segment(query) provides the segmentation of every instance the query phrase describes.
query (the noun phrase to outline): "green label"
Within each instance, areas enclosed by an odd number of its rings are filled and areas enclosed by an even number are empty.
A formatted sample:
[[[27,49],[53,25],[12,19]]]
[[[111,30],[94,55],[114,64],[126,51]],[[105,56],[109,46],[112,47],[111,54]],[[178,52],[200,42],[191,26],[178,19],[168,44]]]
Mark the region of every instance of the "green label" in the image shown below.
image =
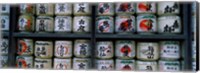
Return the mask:
[[[99,17],[95,20],[99,21],[97,20],[111,20],[111,17],[107,16],[101,16],[103,17]]]
[[[119,63],[129,63],[127,64],[133,63],[133,61],[127,60],[123,60]]]
[[[143,18],[154,18],[156,16],[150,15],[147,15],[143,16]]]

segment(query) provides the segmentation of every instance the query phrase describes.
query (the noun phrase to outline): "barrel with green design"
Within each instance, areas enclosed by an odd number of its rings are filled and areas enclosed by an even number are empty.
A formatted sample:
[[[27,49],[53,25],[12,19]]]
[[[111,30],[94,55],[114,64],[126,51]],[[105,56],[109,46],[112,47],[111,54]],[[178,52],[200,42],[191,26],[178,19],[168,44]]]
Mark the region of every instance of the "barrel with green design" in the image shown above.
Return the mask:
[[[33,32],[34,30],[35,23],[34,18],[34,16],[30,14],[24,14],[20,16],[18,22],[18,30],[22,32]]]

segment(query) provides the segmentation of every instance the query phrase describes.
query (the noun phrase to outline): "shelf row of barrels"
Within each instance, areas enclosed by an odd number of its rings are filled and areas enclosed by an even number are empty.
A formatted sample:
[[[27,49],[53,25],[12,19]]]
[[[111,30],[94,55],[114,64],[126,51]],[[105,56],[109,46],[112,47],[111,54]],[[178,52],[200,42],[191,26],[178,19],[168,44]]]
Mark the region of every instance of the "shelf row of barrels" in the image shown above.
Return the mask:
[[[160,3],[152,2],[130,2],[128,3],[97,3],[93,4],[87,3],[67,3],[45,4],[20,4],[16,6],[19,8],[19,16],[17,20],[16,27],[12,27],[18,29],[14,32],[29,33],[62,33],[67,35],[67,33],[90,33],[92,32],[91,28],[95,28],[95,29],[98,34],[106,33],[115,34],[137,34],[143,33],[152,34],[182,34],[184,29],[183,28],[183,23],[180,15],[182,14],[180,4],[177,2],[158,2]],[[95,48],[91,48],[91,41],[88,39],[80,39],[78,38],[74,40],[59,40],[51,41],[51,39],[47,40],[35,40],[31,38],[17,38],[16,46],[18,47],[12,49],[16,49],[16,56],[15,60],[16,68],[25,68],[48,69],[66,69],[85,70],[92,69],[92,61],[94,61],[95,65],[95,69],[100,70],[122,70],[145,71],[179,71],[184,70],[184,66],[186,66],[184,63],[184,47],[182,47],[182,41],[171,40],[171,41],[144,42],[131,40],[100,41],[94,42],[96,43]],[[10,23],[10,9],[11,5],[5,4],[1,4],[1,17],[0,17],[2,29],[0,29],[4,32],[9,31]],[[9,42],[8,38],[1,39],[0,58],[0,68],[8,68],[8,54]],[[195,71],[196,65],[196,43],[195,39],[192,43],[192,60],[193,58],[192,67]],[[92,6],[95,6],[96,11],[95,15],[95,24],[92,24]],[[92,60],[92,55],[91,52],[95,52],[95,60]],[[196,19],[196,15],[193,13],[193,20]],[[193,8],[192,12],[195,13],[195,8]],[[196,25],[195,20],[192,24]],[[95,25],[95,27],[90,26]]]
[[[17,31],[24,32],[63,32],[88,33],[92,31],[91,28],[96,28],[97,32],[100,33],[154,33],[182,33],[182,25],[181,20],[179,15],[180,13],[180,4],[175,2],[163,2],[159,3],[151,2],[143,2],[139,3],[115,3],[117,4],[111,3],[101,3],[95,4],[96,6],[97,12],[96,12],[98,16],[96,18],[95,22],[96,27],[91,27],[91,13],[91,4],[89,3],[76,3],[72,4],[68,3],[48,4],[22,4],[18,5],[20,14],[19,14],[17,26]],[[3,22],[3,25],[8,27],[5,27],[4,31],[9,31],[9,19],[2,18]],[[119,13],[115,18],[113,15],[115,10],[116,10],[116,13],[120,12]],[[137,16],[132,14],[136,11]],[[165,14],[163,15],[158,15],[157,17],[156,13],[161,14]],[[114,10],[114,5],[116,8]],[[8,16],[4,16],[2,17],[6,17]],[[6,14],[6,12],[3,13]],[[73,17],[71,16],[74,15]]]
[[[182,57],[181,54],[182,47],[181,46],[181,42],[179,41],[169,41],[147,42],[142,42],[131,40],[117,40],[115,41],[97,41],[96,43],[95,54],[95,69],[102,70],[129,70],[150,71],[181,71],[183,62],[183,61],[179,59]],[[79,69],[77,70],[84,69],[91,69],[91,55],[91,41],[86,39],[66,40],[58,40],[52,41],[48,40],[44,40],[22,39],[18,39],[17,43],[16,54],[17,54],[16,59],[16,67],[19,68],[26,68],[47,69]],[[159,67],[161,66],[165,67],[162,69]]]

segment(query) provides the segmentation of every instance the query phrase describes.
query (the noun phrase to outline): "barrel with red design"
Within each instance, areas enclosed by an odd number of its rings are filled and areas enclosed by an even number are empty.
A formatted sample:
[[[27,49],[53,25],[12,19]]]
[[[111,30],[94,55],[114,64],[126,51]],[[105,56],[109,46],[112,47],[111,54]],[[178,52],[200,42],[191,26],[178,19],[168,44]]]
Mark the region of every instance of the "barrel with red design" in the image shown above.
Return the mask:
[[[140,33],[153,33],[157,32],[157,25],[156,16],[155,15],[147,14],[140,14],[142,15],[138,15],[137,18],[137,32]]]
[[[113,17],[109,16],[100,16],[96,18],[96,29],[98,33],[113,33],[114,29],[114,24]]]
[[[20,8],[19,6],[20,10],[20,13],[24,14],[27,13],[31,14],[35,14],[35,6],[37,5],[31,4],[20,4]]]
[[[116,6],[115,11],[117,14],[128,14],[126,13],[130,14],[134,14],[136,10],[135,5],[135,3],[130,3],[126,2],[128,3],[124,2],[126,3],[116,3],[115,6]]]
[[[19,68],[33,68],[33,57],[31,56],[17,56],[16,59],[16,67]]]
[[[64,40],[58,40],[56,41],[55,42],[54,55],[55,56],[59,58],[68,58],[72,56],[72,41]]]
[[[139,13],[156,13],[156,3],[154,2],[138,2],[136,8],[137,9],[136,12]]]
[[[135,60],[131,59],[126,60],[122,59],[116,59],[115,66],[116,70],[129,70],[127,71],[132,70],[137,70],[135,69],[136,63],[135,65]]]
[[[98,3],[96,7],[98,8],[96,8],[97,10],[97,15],[114,15],[114,4],[112,3]]]
[[[33,53],[33,47],[34,49],[33,44],[33,40],[31,39],[19,39],[18,42],[17,54],[20,55],[32,55]]]
[[[131,15],[118,15],[117,17],[116,15],[115,24],[115,32],[120,33],[132,33],[136,32],[136,26],[135,17]]]
[[[135,49],[135,42],[134,41],[124,40],[119,40],[115,42],[117,43],[116,44],[115,47],[116,45],[115,49],[116,47],[115,52],[116,53],[115,56],[121,59],[129,59],[134,58],[136,54]]]

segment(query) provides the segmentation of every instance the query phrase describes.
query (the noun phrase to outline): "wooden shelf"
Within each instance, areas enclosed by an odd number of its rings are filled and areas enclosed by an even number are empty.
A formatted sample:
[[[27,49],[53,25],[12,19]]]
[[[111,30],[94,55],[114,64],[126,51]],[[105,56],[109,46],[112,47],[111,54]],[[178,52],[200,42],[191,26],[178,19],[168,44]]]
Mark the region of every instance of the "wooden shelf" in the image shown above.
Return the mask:
[[[9,32],[2,32],[2,37],[4,38],[8,38],[9,36]]]
[[[88,34],[82,34],[68,33],[23,33],[17,32],[19,33],[14,33],[13,37],[14,35],[14,37],[23,38],[91,38],[91,34],[86,33]]]
[[[172,35],[174,34],[170,35],[155,34],[153,35],[148,34],[150,35],[144,34],[127,34],[129,35],[125,34],[96,34],[96,38],[99,39],[97,38],[102,39],[104,38],[109,39],[136,39],[136,40],[140,39],[147,40],[145,39],[159,40],[184,40],[185,38],[185,36],[183,35],[177,35],[179,34],[175,35],[177,34]]]

